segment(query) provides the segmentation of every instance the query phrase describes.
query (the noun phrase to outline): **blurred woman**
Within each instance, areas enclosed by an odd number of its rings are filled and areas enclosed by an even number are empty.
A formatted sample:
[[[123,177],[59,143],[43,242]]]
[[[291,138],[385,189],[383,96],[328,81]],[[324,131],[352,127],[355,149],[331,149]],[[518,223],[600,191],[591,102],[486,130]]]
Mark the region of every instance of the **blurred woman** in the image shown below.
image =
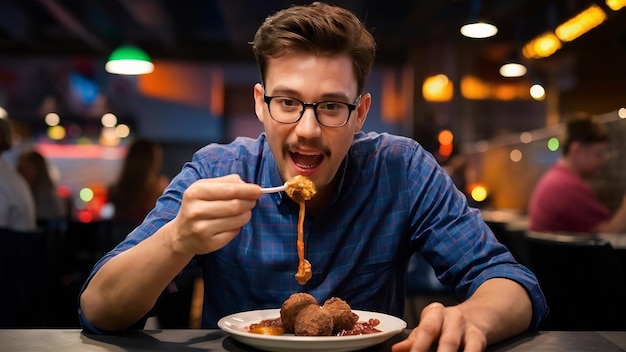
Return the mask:
[[[162,193],[169,181],[161,173],[163,155],[161,147],[153,141],[139,138],[134,140],[130,145],[117,181],[109,187],[108,197],[115,210],[113,219],[130,223],[139,224],[154,206],[157,199]]]
[[[17,160],[17,169],[27,182],[35,201],[35,211],[37,222],[40,224],[58,220],[65,220],[67,215],[67,208],[63,199],[59,196],[57,186],[51,176],[49,166],[47,161],[42,154],[33,148],[22,149]]]
[[[0,218],[0,228],[7,228],[20,231],[29,231],[35,229],[35,208],[33,202],[33,198],[29,191],[28,186],[22,176],[12,167],[8,163],[1,154],[10,150],[13,145],[12,132],[10,124],[7,118],[0,117]]]

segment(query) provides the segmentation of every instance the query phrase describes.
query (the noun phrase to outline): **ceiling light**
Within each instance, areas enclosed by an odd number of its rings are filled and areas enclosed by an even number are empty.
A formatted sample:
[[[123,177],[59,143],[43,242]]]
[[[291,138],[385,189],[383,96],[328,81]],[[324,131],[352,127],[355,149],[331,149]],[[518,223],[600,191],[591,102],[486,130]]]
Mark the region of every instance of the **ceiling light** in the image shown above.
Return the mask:
[[[593,5],[588,8],[556,28],[555,33],[560,40],[564,42],[568,42],[573,40],[599,25],[606,20],[606,14],[598,5]]]
[[[512,62],[504,64],[500,67],[499,72],[501,76],[506,77],[520,77],[525,75],[527,71],[527,69],[523,64]]]
[[[549,56],[553,54],[563,46],[561,42],[552,32],[548,32],[539,36],[532,40],[523,47],[522,52],[524,57],[529,59],[544,58]]]
[[[614,11],[617,11],[626,6],[626,0],[606,0],[605,2],[608,7]]]
[[[464,25],[460,28],[460,32],[465,36],[471,38],[486,38],[494,36],[498,31],[497,27],[491,24],[484,22],[475,22]]]
[[[154,70],[154,66],[149,57],[144,51],[134,46],[122,46],[112,52],[105,66],[106,71],[110,73],[126,75],[137,75],[150,73]]]

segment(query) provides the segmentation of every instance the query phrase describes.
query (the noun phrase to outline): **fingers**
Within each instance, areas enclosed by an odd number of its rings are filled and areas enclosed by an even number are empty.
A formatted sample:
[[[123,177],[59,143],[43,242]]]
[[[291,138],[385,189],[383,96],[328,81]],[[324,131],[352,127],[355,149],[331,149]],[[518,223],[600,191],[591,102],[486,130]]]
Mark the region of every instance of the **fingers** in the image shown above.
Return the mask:
[[[435,302],[425,307],[420,316],[420,320],[419,325],[414,329],[416,330],[411,351],[429,351],[431,347],[436,344],[442,331],[444,320],[444,310],[445,308],[441,303]]]
[[[261,197],[260,186],[253,184],[243,182],[238,175],[229,175],[223,177],[199,180],[192,184],[185,192],[189,198],[205,200],[221,200],[242,199],[255,200]]]
[[[437,352],[456,352],[462,347],[464,352],[478,352],[483,351],[486,347],[486,338],[480,330],[467,322],[462,314],[461,310],[455,307],[444,307],[441,303],[435,302],[424,308],[421,315],[419,324],[411,333],[407,339],[392,346],[392,352],[422,352],[433,351],[435,347]]]
[[[243,182],[238,175],[230,175],[222,177],[199,180],[193,183],[184,191],[179,211],[173,222],[172,226],[175,230],[173,235],[176,243],[176,248],[183,252],[191,252],[195,254],[202,254],[211,252],[223,247],[239,233],[240,228],[246,224],[252,217],[251,211],[262,194],[258,185]]]

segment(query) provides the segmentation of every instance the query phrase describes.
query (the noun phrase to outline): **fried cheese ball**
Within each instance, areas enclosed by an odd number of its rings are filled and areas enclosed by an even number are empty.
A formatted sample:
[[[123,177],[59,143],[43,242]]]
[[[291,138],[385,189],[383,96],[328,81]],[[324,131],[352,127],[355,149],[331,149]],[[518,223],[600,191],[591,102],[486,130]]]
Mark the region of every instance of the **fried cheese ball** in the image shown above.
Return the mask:
[[[333,333],[337,333],[343,330],[350,330],[354,327],[358,320],[359,316],[353,312],[347,302],[337,297],[333,297],[327,300],[326,300],[322,308],[326,311],[332,316],[333,320]]]
[[[287,188],[286,192],[289,197],[296,202],[300,202],[304,201],[309,200],[316,194],[316,189],[314,183],[303,175],[298,175],[287,181]]]
[[[283,328],[285,329],[285,332],[294,332],[294,328],[297,315],[300,311],[306,307],[311,305],[319,308],[319,304],[315,298],[311,295],[307,293],[294,293],[285,301],[283,303],[280,310],[280,314]]]
[[[317,305],[311,305],[306,306],[297,314],[294,326],[294,334],[297,336],[328,336],[332,335],[333,329],[333,318],[328,312]]]

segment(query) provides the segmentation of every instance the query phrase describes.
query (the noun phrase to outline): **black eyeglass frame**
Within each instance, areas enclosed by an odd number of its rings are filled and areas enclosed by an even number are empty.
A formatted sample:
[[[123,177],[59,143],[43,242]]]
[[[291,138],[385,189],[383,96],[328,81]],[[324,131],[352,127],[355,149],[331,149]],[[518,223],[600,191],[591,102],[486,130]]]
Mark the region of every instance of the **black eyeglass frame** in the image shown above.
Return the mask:
[[[350,119],[352,113],[356,108],[360,102],[361,96],[363,95],[359,95],[356,99],[354,103],[350,103],[328,100],[323,100],[312,103],[307,103],[299,99],[287,96],[269,96],[264,94],[264,101],[267,105],[270,116],[273,120],[279,123],[286,124],[293,124],[298,122],[302,117],[307,107],[312,107],[314,112],[315,117],[318,123],[323,126],[331,128],[337,128],[342,127],[346,125]],[[271,100],[275,98],[285,98],[293,100],[298,102],[302,105],[302,109],[298,118],[293,121],[289,122],[285,122],[277,120],[272,116],[270,105]],[[317,106],[323,103],[329,103],[342,104],[348,107],[348,115],[345,121],[340,125],[329,125],[322,123],[319,119],[317,112]]]

